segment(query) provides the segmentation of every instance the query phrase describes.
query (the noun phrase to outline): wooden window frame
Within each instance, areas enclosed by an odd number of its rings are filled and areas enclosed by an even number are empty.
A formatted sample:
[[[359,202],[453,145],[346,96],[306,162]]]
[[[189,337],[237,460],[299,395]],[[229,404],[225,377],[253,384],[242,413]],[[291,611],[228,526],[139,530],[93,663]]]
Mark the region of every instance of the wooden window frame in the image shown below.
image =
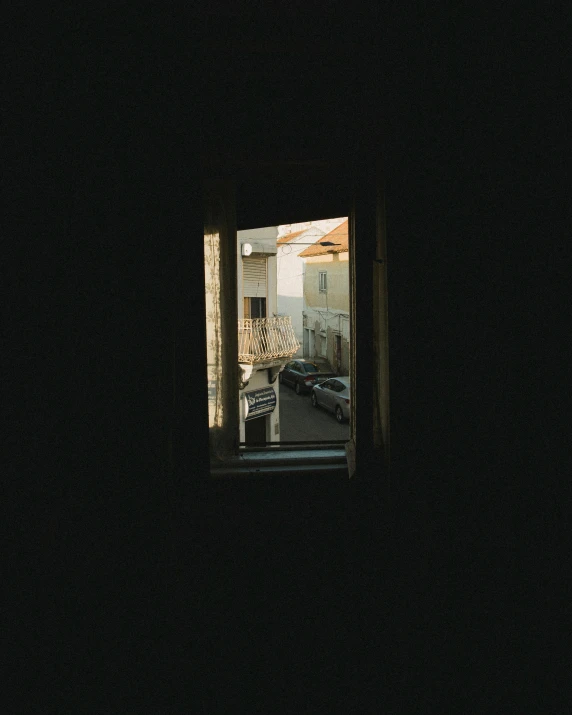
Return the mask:
[[[352,398],[351,403],[350,438],[344,447],[348,466],[337,474],[338,478],[362,481],[381,479],[389,491],[389,375],[386,243],[383,198],[383,187],[378,167],[356,166],[348,193],[350,268],[350,310],[351,330],[350,353]],[[292,453],[287,461],[279,453],[280,447],[274,449],[276,465],[281,465],[280,478],[315,475],[316,479],[324,472],[325,481],[333,479],[320,468],[320,461],[316,457],[316,445],[285,447],[289,452],[297,451],[298,466],[303,465],[305,469],[292,469]],[[217,468],[223,467],[218,476],[251,478],[274,477],[268,472],[239,467],[241,456],[237,447],[230,450],[228,458],[217,464]],[[227,181],[220,191],[233,203],[234,197]],[[230,354],[235,347],[236,335],[226,335]],[[236,265],[226,265],[226,278],[236,275]],[[237,388],[236,395],[229,391],[230,408],[239,400]],[[236,284],[232,283],[225,288],[236,295]],[[210,482],[216,471],[211,460]],[[236,259],[236,251],[229,250],[228,255]],[[235,205],[229,214],[235,216]],[[199,404],[208,404],[203,398]]]

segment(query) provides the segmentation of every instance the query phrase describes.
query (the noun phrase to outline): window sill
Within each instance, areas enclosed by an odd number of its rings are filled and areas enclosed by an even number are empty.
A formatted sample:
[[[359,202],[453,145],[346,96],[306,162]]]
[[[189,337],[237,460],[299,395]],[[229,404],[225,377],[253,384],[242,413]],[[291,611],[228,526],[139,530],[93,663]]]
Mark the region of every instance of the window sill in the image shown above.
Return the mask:
[[[316,446],[309,447],[297,446],[271,449],[265,448],[242,450],[240,454],[220,464],[211,466],[211,476],[216,479],[227,478],[256,479],[274,477],[278,478],[328,476],[335,478],[348,479],[348,467],[345,449],[344,445],[322,447]]]

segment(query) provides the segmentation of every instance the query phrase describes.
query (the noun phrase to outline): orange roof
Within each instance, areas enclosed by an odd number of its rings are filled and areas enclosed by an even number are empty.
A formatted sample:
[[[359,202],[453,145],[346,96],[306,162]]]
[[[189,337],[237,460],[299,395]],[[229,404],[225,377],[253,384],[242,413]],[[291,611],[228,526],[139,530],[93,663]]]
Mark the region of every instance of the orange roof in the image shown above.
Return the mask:
[[[303,233],[309,229],[303,229],[283,236],[281,237],[277,240],[277,244],[282,244],[286,243],[299,236]]]
[[[299,256],[306,257],[321,255],[325,255],[329,253],[336,253],[347,252],[349,249],[348,240],[349,236],[348,231],[348,219],[337,227],[322,237],[313,245],[300,252]],[[340,245],[330,246],[320,246],[325,241],[331,242]]]

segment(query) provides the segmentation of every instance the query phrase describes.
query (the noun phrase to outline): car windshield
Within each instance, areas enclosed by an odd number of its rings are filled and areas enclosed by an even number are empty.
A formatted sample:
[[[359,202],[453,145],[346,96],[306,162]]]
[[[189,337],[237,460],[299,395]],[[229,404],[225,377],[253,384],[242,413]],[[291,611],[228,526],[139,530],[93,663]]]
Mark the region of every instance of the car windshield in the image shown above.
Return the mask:
[[[319,371],[318,367],[314,364],[310,363],[303,363],[303,367],[306,372],[309,373],[319,372]]]

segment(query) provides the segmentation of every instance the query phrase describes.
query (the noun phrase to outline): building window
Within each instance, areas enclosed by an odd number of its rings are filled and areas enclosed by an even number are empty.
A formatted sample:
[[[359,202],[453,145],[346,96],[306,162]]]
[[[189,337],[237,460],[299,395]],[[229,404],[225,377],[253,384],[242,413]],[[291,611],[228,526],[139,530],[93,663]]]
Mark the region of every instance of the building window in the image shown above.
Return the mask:
[[[268,260],[263,257],[250,257],[242,259],[243,281],[243,295],[246,297],[267,297],[267,284]]]
[[[320,271],[319,274],[319,291],[323,293],[327,293],[327,272],[325,271]]]
[[[244,319],[250,319],[263,318],[267,317],[266,312],[266,298],[260,298],[244,297]]]

